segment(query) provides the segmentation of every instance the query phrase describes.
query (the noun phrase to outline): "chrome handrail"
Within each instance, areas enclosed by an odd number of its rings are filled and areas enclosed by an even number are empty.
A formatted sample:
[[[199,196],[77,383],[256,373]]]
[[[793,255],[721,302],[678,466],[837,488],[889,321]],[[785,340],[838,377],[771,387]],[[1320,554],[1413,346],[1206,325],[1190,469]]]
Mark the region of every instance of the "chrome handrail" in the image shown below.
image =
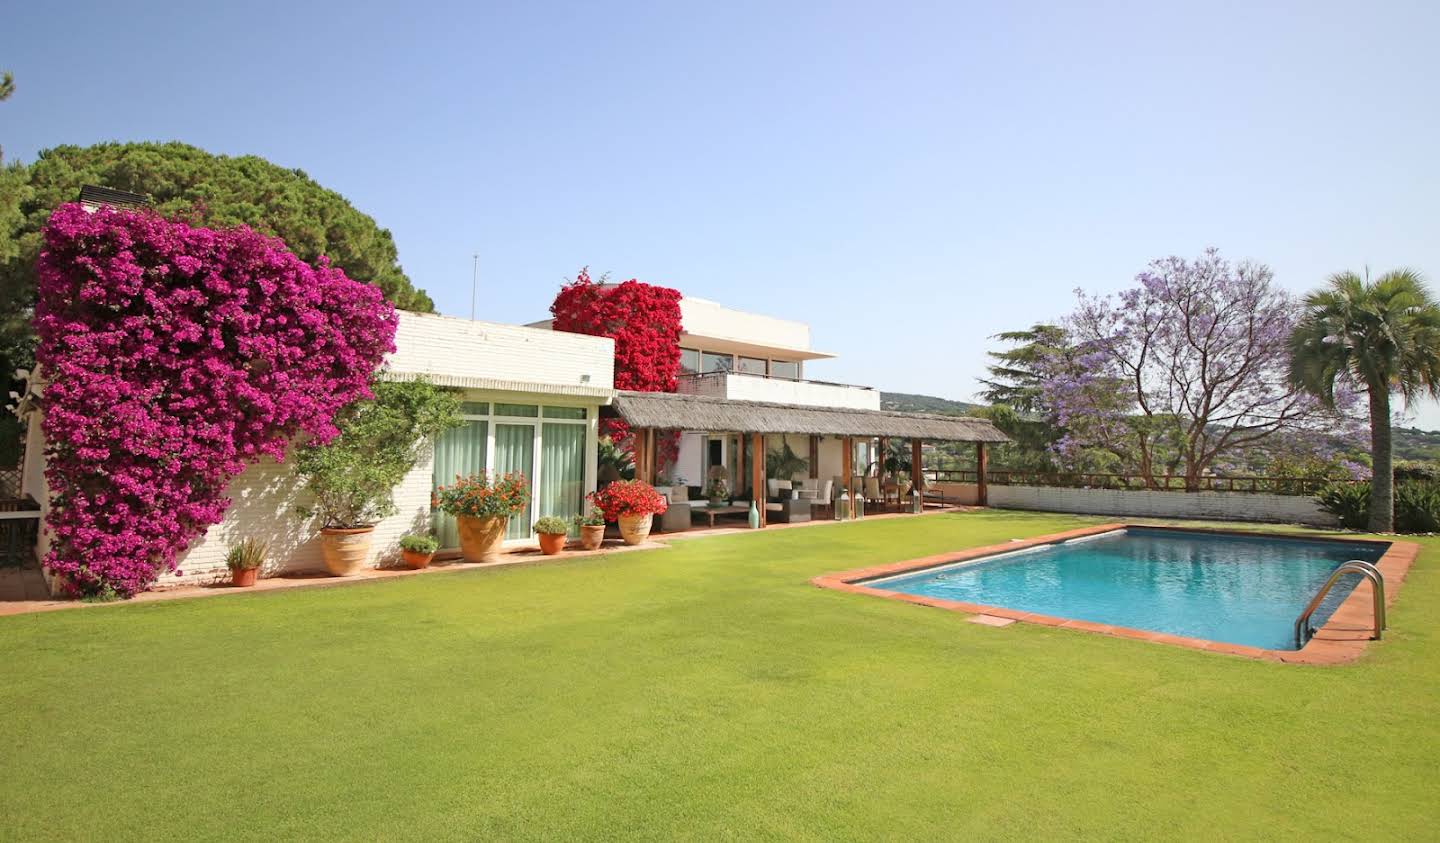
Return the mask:
[[[1340,577],[1347,573],[1356,573],[1370,581],[1372,585],[1374,628],[1374,640],[1381,639],[1383,630],[1388,626],[1385,607],[1386,603],[1383,574],[1372,564],[1362,560],[1350,560],[1337,567],[1327,581],[1317,592],[1305,609],[1295,621],[1294,629],[1297,648],[1303,648],[1308,639],[1315,631],[1309,627],[1309,620]]]

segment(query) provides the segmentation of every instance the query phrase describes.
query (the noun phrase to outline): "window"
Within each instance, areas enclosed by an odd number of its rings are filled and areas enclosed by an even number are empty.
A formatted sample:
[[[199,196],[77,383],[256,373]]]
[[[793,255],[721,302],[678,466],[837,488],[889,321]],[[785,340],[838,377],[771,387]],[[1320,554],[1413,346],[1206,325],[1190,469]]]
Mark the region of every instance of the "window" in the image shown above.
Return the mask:
[[[495,414],[501,416],[524,417],[533,418],[538,416],[538,405],[510,404],[497,403],[494,410]]]
[[[682,374],[694,374],[701,371],[701,354],[698,350],[694,349],[681,348],[680,369]]]
[[[543,408],[543,416],[548,419],[586,420],[586,409],[577,407],[557,407],[547,406]]]
[[[733,366],[733,359],[732,355],[726,354],[718,354],[706,352],[701,355],[701,360],[702,364],[701,371],[705,373],[718,372],[727,372],[732,370]]]
[[[765,376],[768,372],[767,360],[759,358],[743,357],[738,357],[737,371],[743,373]]]
[[[773,360],[771,363],[771,369],[770,373],[772,377],[795,380],[800,379],[800,363],[793,361],[787,361]]]
[[[490,411],[490,406],[488,402],[462,402],[461,407],[461,414],[464,416],[488,416]]]

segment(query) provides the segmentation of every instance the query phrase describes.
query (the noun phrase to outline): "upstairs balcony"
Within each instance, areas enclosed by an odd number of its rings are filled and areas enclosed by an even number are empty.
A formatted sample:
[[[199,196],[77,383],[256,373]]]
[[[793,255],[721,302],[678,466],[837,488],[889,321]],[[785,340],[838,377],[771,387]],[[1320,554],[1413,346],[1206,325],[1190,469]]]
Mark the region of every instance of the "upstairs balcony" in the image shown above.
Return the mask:
[[[870,387],[778,377],[730,371],[684,374],[679,377],[678,393],[738,400],[871,410],[880,410],[880,391]]]

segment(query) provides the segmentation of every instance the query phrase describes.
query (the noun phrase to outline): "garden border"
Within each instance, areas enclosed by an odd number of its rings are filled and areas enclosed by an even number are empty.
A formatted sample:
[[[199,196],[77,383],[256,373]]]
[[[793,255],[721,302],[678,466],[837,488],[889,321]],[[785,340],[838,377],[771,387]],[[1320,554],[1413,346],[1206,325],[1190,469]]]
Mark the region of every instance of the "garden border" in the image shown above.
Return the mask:
[[[1268,649],[1033,613],[1004,608],[882,590],[864,583],[904,573],[912,573],[988,556],[1129,528],[1151,529],[1293,539],[1295,534],[1196,527],[1161,526],[1135,523],[1109,523],[999,544],[822,575],[810,581],[821,588],[873,596],[974,615],[1179,646],[1198,650],[1292,664],[1332,665],[1350,662],[1362,655],[1371,639],[1371,595],[1369,581],[1359,583],[1308,643],[1298,651]],[[1385,579],[1387,606],[1394,602],[1410,568],[1421,548],[1416,542],[1341,538],[1333,536],[1305,536],[1306,540],[1374,543],[1389,545],[1376,565]]]

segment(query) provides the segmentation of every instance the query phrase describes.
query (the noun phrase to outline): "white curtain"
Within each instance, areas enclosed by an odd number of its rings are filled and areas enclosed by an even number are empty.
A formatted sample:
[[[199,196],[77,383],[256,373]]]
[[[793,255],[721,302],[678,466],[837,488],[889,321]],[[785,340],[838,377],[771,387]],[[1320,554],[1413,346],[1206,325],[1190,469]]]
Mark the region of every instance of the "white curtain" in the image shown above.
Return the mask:
[[[435,448],[433,482],[435,487],[452,484],[457,476],[467,476],[485,471],[486,465],[486,451],[487,421],[469,421],[458,427],[447,431],[438,438]],[[459,546],[458,534],[454,518],[437,510],[433,514],[433,528],[442,548],[453,548]]]

